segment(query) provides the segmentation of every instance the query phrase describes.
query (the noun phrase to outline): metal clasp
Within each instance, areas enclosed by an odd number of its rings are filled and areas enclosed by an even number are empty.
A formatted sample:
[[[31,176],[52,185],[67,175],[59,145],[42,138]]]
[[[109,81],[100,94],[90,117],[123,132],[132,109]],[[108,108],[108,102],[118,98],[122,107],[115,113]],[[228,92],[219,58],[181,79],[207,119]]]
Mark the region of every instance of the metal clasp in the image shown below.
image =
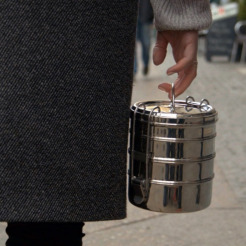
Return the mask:
[[[194,97],[190,96],[189,95],[186,99],[186,104],[185,108],[187,112],[191,111],[195,106],[201,111],[207,111],[209,109],[208,104],[209,106],[209,101],[206,99],[202,99],[199,105],[195,103],[195,101]]]
[[[174,83],[172,83],[171,94],[171,110],[169,111],[174,112],[175,110],[175,92]]]
[[[202,99],[200,103],[200,110],[203,111],[207,111],[209,109],[208,105],[210,104],[208,100],[206,99]]]

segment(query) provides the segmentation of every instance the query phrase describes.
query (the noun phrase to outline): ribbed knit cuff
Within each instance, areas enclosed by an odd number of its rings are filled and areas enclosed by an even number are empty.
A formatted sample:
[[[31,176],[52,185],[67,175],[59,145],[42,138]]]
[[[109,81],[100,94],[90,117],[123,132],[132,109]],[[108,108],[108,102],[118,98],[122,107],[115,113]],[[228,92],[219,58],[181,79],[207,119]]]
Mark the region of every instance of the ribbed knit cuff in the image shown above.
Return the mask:
[[[212,22],[212,17],[211,13],[209,0],[151,0],[153,8],[155,19],[155,26],[158,31],[169,30],[200,30],[208,28]]]

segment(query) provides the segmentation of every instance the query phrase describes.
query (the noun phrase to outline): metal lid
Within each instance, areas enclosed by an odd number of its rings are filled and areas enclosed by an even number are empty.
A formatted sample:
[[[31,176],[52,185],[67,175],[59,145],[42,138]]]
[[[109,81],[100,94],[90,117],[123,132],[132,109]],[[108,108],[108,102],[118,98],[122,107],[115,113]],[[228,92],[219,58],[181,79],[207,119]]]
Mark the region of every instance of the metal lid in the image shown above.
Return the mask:
[[[173,92],[173,96],[171,101],[155,101],[137,102],[132,106],[132,110],[136,113],[140,113],[141,115],[145,115],[149,118],[151,116],[151,121],[162,124],[164,123],[169,125],[172,124],[176,125],[185,124],[185,125],[190,124],[209,124],[213,123],[217,121],[217,112],[209,103],[208,99],[202,99],[200,102],[196,102],[194,98],[190,96],[185,99],[187,100],[175,100]],[[145,117],[143,116],[143,120]]]
[[[178,118],[202,117],[211,116],[218,113],[216,111],[211,105],[207,104],[209,103],[206,99],[199,102],[183,100],[176,100],[174,106],[176,107],[173,107],[172,103],[169,101],[154,101],[138,102],[134,104],[133,109],[138,108],[138,112],[148,114],[158,115],[159,117]]]

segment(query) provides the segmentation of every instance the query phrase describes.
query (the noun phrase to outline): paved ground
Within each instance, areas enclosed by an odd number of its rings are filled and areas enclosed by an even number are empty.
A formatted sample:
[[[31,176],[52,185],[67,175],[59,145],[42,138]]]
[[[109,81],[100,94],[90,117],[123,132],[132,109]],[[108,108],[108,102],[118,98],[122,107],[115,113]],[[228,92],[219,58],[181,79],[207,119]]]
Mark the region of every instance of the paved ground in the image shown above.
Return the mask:
[[[199,212],[186,214],[163,214],[142,210],[128,204],[128,215],[127,219],[119,221],[99,222],[86,223],[84,230],[87,235],[84,240],[84,246],[147,246],[151,245],[156,246],[237,246],[246,246],[246,183],[246,165],[245,161],[246,157],[246,69],[246,64],[242,65],[238,64],[232,64],[217,58],[217,62],[207,63],[202,52],[203,48],[203,42],[200,45],[198,76],[191,86],[180,98],[184,98],[188,95],[193,96],[197,101],[206,97],[219,113],[219,120],[217,124],[217,129],[216,148],[217,156],[215,160],[215,178],[213,188],[213,201],[209,208]],[[150,72],[147,77],[143,77],[140,70],[135,79],[132,102],[141,101],[139,100],[167,99],[166,94],[158,90],[157,86],[160,82],[167,81],[175,81],[175,76],[168,78],[165,74],[166,69],[173,63],[170,53],[169,53],[165,64],[159,67],[155,67],[151,64]],[[0,223],[0,246],[4,245],[6,239],[4,223]]]

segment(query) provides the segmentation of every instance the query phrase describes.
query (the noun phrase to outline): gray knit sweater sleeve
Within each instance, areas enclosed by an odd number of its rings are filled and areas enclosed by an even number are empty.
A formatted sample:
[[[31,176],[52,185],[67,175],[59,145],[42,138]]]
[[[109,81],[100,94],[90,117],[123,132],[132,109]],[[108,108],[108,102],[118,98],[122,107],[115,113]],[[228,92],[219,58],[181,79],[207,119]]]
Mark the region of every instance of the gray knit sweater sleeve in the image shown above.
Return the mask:
[[[155,23],[156,29],[160,31],[167,30],[200,30],[205,29],[209,27],[212,21],[212,19],[209,0],[151,0],[153,8],[155,19]]]

